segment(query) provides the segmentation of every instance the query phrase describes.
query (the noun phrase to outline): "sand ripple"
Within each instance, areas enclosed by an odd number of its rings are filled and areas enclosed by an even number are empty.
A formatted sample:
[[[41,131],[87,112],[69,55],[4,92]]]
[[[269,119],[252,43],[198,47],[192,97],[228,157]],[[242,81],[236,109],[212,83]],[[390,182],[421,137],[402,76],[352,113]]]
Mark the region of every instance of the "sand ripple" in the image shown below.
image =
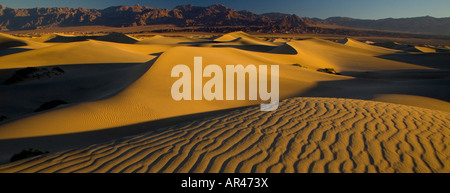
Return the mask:
[[[320,98],[294,98],[283,101],[276,112],[260,112],[259,106],[236,111],[218,116],[153,131],[140,135],[120,139],[105,143],[34,158],[0,166],[0,172],[152,172],[209,172],[213,173],[220,172],[285,172],[289,173],[306,172],[450,172],[450,113],[409,106],[360,100]]]

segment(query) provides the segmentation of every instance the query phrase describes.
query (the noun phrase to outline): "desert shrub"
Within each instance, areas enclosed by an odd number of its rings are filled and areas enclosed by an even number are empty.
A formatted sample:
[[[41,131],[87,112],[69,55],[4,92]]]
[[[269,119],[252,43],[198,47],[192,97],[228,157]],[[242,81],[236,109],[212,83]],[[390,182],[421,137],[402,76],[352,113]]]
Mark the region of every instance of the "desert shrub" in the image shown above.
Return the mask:
[[[0,122],[6,120],[8,118],[6,116],[2,115],[0,115]]]
[[[44,78],[51,78],[56,76],[60,76],[64,74],[64,70],[58,67],[54,67],[50,70],[47,68],[28,67],[23,69],[18,70],[8,79],[4,83],[8,85],[15,84],[30,80],[34,80]]]
[[[331,68],[320,68],[322,69],[317,69],[317,71],[331,74],[339,75],[341,74],[337,73],[335,69]]]
[[[44,154],[49,153],[48,151],[43,152],[39,150],[30,148],[31,149],[23,150],[19,153],[14,154],[9,161],[12,162],[28,158]]]
[[[47,102],[43,104],[37,109],[36,108],[35,112],[39,112],[55,108],[56,107],[63,104],[68,104],[67,102],[60,100],[53,100],[48,102]]]
[[[57,75],[64,74],[65,71],[58,67],[55,67],[51,69],[52,72]]]
[[[300,64],[293,64],[293,66],[302,67],[304,67]]]
[[[6,80],[5,83],[6,84],[12,84],[20,82],[26,79],[32,74],[38,71],[38,68],[32,67],[26,67],[28,68],[21,69],[15,72],[12,77]]]

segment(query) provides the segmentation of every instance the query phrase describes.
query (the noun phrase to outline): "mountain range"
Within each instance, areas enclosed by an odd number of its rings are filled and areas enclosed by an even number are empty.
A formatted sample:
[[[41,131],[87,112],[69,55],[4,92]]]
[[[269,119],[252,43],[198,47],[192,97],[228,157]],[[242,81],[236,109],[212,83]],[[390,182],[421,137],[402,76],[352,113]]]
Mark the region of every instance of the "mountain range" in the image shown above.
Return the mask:
[[[80,26],[98,25],[118,27],[140,26],[162,24],[171,24],[182,27],[187,27],[194,26],[208,29],[216,27],[227,26],[248,28],[253,31],[268,33],[335,33],[354,32],[350,29],[338,30],[331,26],[358,28],[362,28],[400,32],[442,35],[450,35],[450,18],[443,18],[423,17],[399,19],[364,20],[341,17],[337,17],[329,18],[324,20],[315,18],[307,18],[289,14],[277,13],[256,14],[248,11],[239,11],[232,9],[220,4],[216,4],[206,7],[202,7],[190,5],[184,5],[178,6],[173,9],[152,8],[147,6],[136,5],[132,6],[115,6],[102,9],[68,8],[37,8],[15,9],[0,5],[0,31],[19,30],[25,30],[57,27]],[[329,29],[324,28],[325,24]]]
[[[344,17],[334,17],[328,18],[322,22],[326,23],[341,26],[372,29],[395,31],[415,33],[437,34],[444,35],[450,35],[450,17],[444,18],[436,18],[428,16],[423,17],[405,18],[393,19],[395,18],[390,18],[374,20],[370,20],[356,19]]]

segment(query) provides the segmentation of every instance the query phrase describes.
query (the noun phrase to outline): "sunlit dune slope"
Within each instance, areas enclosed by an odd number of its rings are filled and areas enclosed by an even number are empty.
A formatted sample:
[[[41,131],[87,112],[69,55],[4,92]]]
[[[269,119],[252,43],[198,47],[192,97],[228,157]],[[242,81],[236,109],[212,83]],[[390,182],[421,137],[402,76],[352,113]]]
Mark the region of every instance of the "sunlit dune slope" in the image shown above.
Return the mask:
[[[428,47],[422,46],[415,46],[415,50],[416,49],[421,52],[426,53],[436,53],[436,49]]]
[[[398,51],[386,48],[371,45],[361,42],[360,42],[351,38],[343,38],[345,39],[338,40],[338,43],[344,44],[344,45],[362,50],[366,50],[368,54],[369,53],[377,54],[381,55],[386,54],[390,54],[398,52]]]
[[[438,49],[427,46],[409,45],[405,44],[401,44],[397,42],[384,42],[382,43],[376,43],[375,45],[391,49],[394,49],[400,51],[416,53],[436,53]]]
[[[0,49],[3,49],[17,47],[31,49],[35,49],[44,47],[49,46],[38,42],[32,41],[31,41],[27,38],[21,38],[13,36],[6,34],[0,33]]]
[[[46,43],[66,43],[79,41],[83,41],[87,40],[87,36],[80,36],[61,34],[56,33],[53,33],[49,34],[43,35],[39,37],[36,37],[29,39],[35,42]]]
[[[399,104],[411,105],[415,106],[420,107],[450,112],[450,103],[446,101],[431,98],[427,97],[411,95],[391,94],[383,94],[375,97],[373,100],[378,101],[394,103]]]
[[[138,62],[140,63],[148,61],[156,57],[131,51],[113,46],[108,42],[89,40],[90,41],[74,42],[54,45],[47,47],[16,54],[0,57],[0,69],[45,66],[71,64],[107,63],[131,63]]]
[[[367,46],[344,45],[342,44],[315,38],[301,41],[292,41],[287,43],[295,48],[299,54],[298,53],[299,62],[319,68],[322,67],[333,67],[338,71],[372,71],[387,70],[410,69],[430,69],[422,66],[384,59],[376,56],[379,56],[396,53],[396,51],[384,50],[380,53],[380,48],[368,45]]]
[[[450,172],[450,127],[450,113],[394,104],[358,100],[323,98],[292,98],[282,102],[278,110],[273,112],[261,112],[257,106],[213,117],[160,129],[143,134],[124,138],[104,143],[33,158],[0,166],[0,172],[145,172],[153,173],[158,172],[170,173],[175,172],[227,172],[277,172],[295,173],[314,172]]]
[[[174,37],[167,37],[159,35],[155,35],[155,36],[138,41],[137,44],[144,44],[163,45],[175,45],[173,46],[180,44],[178,45],[188,44],[194,42],[199,42],[203,40],[200,40],[187,37],[178,37],[180,36]]]
[[[278,45],[271,42],[265,41],[245,33],[241,31],[238,32],[234,32],[223,35],[215,39],[214,40],[218,42],[231,43],[243,45],[262,45],[270,46],[274,46]]]

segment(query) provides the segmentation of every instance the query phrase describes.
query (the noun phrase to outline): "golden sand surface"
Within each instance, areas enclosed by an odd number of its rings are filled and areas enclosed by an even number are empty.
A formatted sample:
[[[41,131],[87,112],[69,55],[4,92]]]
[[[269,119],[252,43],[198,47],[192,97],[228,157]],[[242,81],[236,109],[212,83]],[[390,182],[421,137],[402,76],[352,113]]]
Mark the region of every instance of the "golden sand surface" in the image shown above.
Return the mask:
[[[413,53],[371,45],[347,38],[334,42],[318,38],[299,40],[266,40],[241,32],[235,32],[212,38],[155,36],[138,38],[116,33],[80,41],[78,37],[59,34],[51,34],[36,38],[29,38],[0,34],[0,74],[0,82],[6,81],[16,70],[31,67],[48,69],[57,67],[65,71],[62,76],[29,80],[10,85],[0,84],[0,115],[8,118],[0,123],[0,163],[5,163],[13,153],[30,147],[51,149],[52,154],[0,166],[0,172],[449,172],[449,99],[448,86],[449,80],[448,53],[430,53],[432,48],[416,46],[421,53]],[[175,101],[171,96],[171,87],[177,78],[171,78],[171,69],[180,63],[194,68],[194,57],[203,57],[203,66],[214,64],[224,69],[226,65],[279,65],[280,108],[274,112],[262,112],[254,106],[264,102],[260,100],[224,101]],[[97,132],[170,118],[243,107],[248,108],[164,128],[149,128],[145,134],[121,131],[120,139],[102,143],[106,138]],[[85,139],[94,145],[78,147],[77,143],[60,141],[44,146],[42,140],[50,136],[78,136],[83,141],[83,134],[90,135]],[[33,112],[43,103],[58,99],[69,103],[44,112]],[[317,71],[326,68],[333,68],[338,74],[331,74]],[[203,76],[203,83],[209,79]]]

